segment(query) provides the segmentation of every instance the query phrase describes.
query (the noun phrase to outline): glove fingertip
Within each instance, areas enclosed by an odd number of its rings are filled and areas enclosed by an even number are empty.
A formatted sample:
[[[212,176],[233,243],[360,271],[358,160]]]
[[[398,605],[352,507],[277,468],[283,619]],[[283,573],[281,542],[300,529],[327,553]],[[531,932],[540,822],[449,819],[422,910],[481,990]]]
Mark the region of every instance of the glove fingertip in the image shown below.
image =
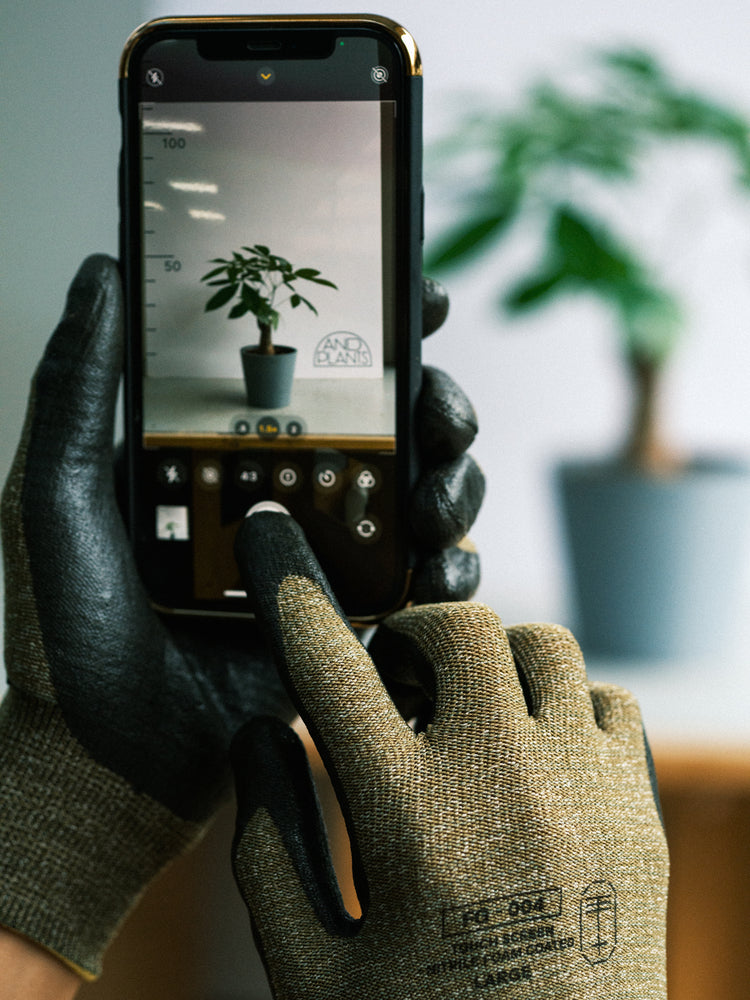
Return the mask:
[[[121,346],[121,322],[122,298],[120,276],[117,262],[102,253],[88,256],[81,264],[69,288],[62,317],[54,334],[50,339],[43,363],[50,364],[59,355],[63,356],[82,355],[88,348],[91,337],[95,332],[104,350],[119,350]],[[111,347],[101,335],[102,327],[112,330],[114,343]]]
[[[446,319],[449,311],[449,300],[447,292],[441,283],[430,277],[422,277],[422,333],[423,339],[429,336],[442,326]]]
[[[420,450],[427,459],[444,460],[457,458],[469,448],[478,433],[478,418],[473,405],[466,394],[449,375],[440,369],[424,365],[421,391],[417,406],[417,431]]]
[[[245,518],[238,531],[234,547],[235,555],[249,599],[255,612],[269,633],[279,655],[282,646],[277,597],[283,581],[290,577],[301,577],[314,581],[340,617],[344,615],[316,558],[300,526],[289,514],[268,510],[259,510]]]
[[[450,601],[466,601],[472,599],[479,587],[481,575],[480,556],[472,546],[462,544],[441,550],[425,559],[417,568],[413,577],[411,597],[416,604],[426,604]]]
[[[423,476],[413,491],[411,505],[411,526],[416,538],[428,549],[443,549],[455,545],[465,537],[477,517],[485,496],[486,482],[482,470],[470,455],[464,454],[457,460],[440,464]]]

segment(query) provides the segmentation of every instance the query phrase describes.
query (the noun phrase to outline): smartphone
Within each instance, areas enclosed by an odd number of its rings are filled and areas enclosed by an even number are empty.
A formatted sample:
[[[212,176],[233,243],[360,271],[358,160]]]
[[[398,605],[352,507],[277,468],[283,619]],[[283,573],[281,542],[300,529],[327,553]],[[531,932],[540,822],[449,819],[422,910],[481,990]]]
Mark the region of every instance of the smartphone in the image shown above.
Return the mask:
[[[140,573],[154,604],[164,612],[241,615],[249,613],[232,547],[237,528],[249,508],[265,499],[282,503],[302,526],[349,619],[364,623],[376,621],[405,602],[413,563],[406,508],[414,477],[413,412],[420,381],[422,198],[421,163],[421,63],[414,40],[402,27],[380,16],[170,17],[146,23],[129,38],[121,59],[121,264],[125,289],[127,346],[125,406],[129,528]]]

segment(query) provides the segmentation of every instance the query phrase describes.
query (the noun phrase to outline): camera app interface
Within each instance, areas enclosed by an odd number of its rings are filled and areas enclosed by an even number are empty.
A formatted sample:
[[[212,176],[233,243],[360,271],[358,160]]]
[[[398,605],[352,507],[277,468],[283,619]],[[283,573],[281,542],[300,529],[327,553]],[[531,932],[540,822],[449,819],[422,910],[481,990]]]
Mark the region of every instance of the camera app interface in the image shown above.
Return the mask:
[[[396,404],[391,248],[393,181],[384,165],[390,163],[395,103],[382,100],[264,100],[286,66],[248,67],[258,99],[237,101],[159,100],[163,71],[157,64],[147,69],[145,93],[155,97],[140,104],[143,280],[142,422],[146,477],[151,484],[154,541],[168,553],[171,569],[181,559],[195,599],[209,601],[243,596],[232,551],[237,525],[249,507],[263,499],[277,499],[308,529],[334,547],[343,537],[362,546],[377,546],[392,514],[389,482],[394,475]],[[372,66],[371,80],[385,72],[382,66]]]

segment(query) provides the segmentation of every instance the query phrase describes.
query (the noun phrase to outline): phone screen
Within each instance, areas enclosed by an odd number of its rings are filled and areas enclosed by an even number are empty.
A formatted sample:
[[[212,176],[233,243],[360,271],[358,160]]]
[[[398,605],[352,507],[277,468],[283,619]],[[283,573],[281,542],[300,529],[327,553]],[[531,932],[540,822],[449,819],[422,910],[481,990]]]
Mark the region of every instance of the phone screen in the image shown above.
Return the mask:
[[[174,20],[131,47],[123,99],[125,268],[129,316],[128,411],[131,528],[142,574],[156,604],[172,610],[242,612],[246,605],[232,548],[239,521],[256,501],[280,501],[302,525],[345,610],[354,618],[371,619],[396,607],[405,594],[410,560],[405,508],[411,479],[410,416],[417,383],[414,279],[419,270],[415,193],[418,183],[413,75],[401,45],[374,28],[357,25],[177,25]]]

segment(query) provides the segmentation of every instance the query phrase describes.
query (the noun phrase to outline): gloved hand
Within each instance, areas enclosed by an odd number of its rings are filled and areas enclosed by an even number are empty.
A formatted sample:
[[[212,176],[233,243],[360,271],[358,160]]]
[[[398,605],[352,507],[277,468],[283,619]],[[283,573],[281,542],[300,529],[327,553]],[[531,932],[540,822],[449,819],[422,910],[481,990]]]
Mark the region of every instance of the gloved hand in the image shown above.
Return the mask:
[[[6,664],[10,689],[0,709],[0,923],[38,941],[86,978],[98,975],[103,951],[127,912],[155,872],[199,837],[229,787],[228,742],[249,713],[265,712],[291,718],[292,711],[256,629],[248,623],[159,619],[141,589],[115,500],[112,470],[112,446],[115,400],[122,363],[122,307],[118,268],[108,257],[94,257],[84,262],[71,288],[66,310],[35,376],[24,433],[2,499],[2,524],[6,590]],[[444,536],[450,546],[474,519],[463,496],[462,477],[473,483],[482,474],[462,464],[456,436],[470,439],[471,407],[457,388],[427,394],[427,422],[436,436],[455,443],[443,480],[456,502],[444,504],[445,516],[456,522]],[[437,592],[450,595],[452,586],[476,585],[476,560],[467,561],[445,556],[449,574],[432,573]],[[436,310],[444,309],[445,297],[434,291]]]
[[[235,876],[250,913],[276,1000],[437,1000],[485,997],[532,1000],[665,1000],[665,924],[668,860],[638,707],[632,696],[617,687],[588,684],[581,654],[570,632],[556,626],[534,625],[505,629],[485,605],[451,603],[413,608],[394,614],[376,633],[377,656],[401,656],[407,671],[434,676],[435,713],[427,730],[416,734],[401,717],[384,690],[373,661],[337,614],[337,606],[294,521],[280,513],[250,516],[237,535],[239,557],[264,583],[261,591],[247,581],[293,695],[330,770],[352,836],[355,880],[364,916],[356,921],[344,911],[333,875],[302,744],[278,719],[257,719],[242,730],[233,747],[239,806],[233,857]]]

